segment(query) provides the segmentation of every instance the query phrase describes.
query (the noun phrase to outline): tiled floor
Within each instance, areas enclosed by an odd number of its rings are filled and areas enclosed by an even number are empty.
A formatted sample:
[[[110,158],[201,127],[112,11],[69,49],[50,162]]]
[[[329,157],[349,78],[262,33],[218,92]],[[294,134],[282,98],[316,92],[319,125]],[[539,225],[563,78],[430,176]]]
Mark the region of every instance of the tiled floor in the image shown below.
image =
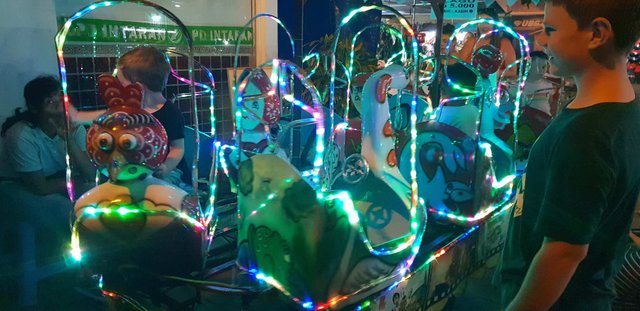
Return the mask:
[[[104,303],[100,298],[98,293],[90,290],[88,284],[81,284],[81,280],[77,279],[75,273],[66,273],[44,281],[40,287],[43,293],[39,298],[45,307],[37,310],[106,310]],[[458,288],[453,308],[446,307],[449,311],[500,311],[498,293],[491,284],[493,269],[488,268],[479,270]],[[281,303],[276,292],[269,292],[256,296],[244,296],[232,294],[208,293],[203,296],[202,304],[198,305],[195,310],[296,310],[293,306]],[[436,305],[432,310],[439,310],[444,305]],[[79,291],[78,287],[86,289]]]
[[[33,310],[107,310],[104,299],[102,299],[93,281],[82,278],[79,270],[70,269],[64,273],[49,278],[42,281],[39,288],[39,300],[41,307]],[[430,310],[465,311],[469,310],[478,311],[500,311],[498,293],[491,283],[496,260],[487,263],[485,267],[481,268],[468,277],[466,281],[460,284],[455,292],[455,299],[450,299],[448,303],[434,305]],[[202,302],[194,310],[295,310],[294,305],[289,305],[280,299],[277,291],[270,291],[257,295],[243,295],[231,293],[223,293],[211,291],[201,294]],[[4,291],[13,287],[7,286],[0,296],[0,310],[15,310],[6,304],[13,296],[10,290]]]
[[[500,304],[499,293],[491,283],[491,279],[493,275],[494,269],[492,268],[483,268],[470,276],[464,284],[464,293],[456,298],[453,311],[466,311],[470,310],[477,311],[496,311],[500,310]]]

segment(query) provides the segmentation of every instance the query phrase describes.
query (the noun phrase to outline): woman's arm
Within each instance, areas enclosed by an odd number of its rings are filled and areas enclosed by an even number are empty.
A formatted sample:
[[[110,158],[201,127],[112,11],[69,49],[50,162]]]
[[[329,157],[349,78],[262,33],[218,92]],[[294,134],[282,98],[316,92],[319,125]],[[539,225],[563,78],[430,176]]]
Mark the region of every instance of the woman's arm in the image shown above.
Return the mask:
[[[66,124],[62,120],[50,119],[49,121],[54,125],[57,131],[57,135],[65,139],[69,138],[66,142],[67,150],[70,156],[73,161],[72,166],[79,169],[81,178],[86,181],[90,180],[95,177],[95,167],[91,162],[86,152],[86,130],[82,125],[71,122],[70,126],[72,133],[68,138],[66,131]]]
[[[12,127],[11,131],[4,138],[4,149],[7,153],[8,157],[8,164],[14,169],[16,178],[32,192],[38,195],[46,195],[56,193],[65,193],[66,187],[65,179],[60,177],[48,178],[44,175],[43,160],[50,161],[50,159],[42,159],[37,136],[29,134],[30,131],[28,127],[23,127],[16,130]]]
[[[63,194],[66,193],[66,182],[65,178],[56,177],[54,178],[46,178],[41,170],[40,171],[30,172],[23,172],[19,173],[19,180],[25,185],[34,193],[41,196],[57,193]]]
[[[67,144],[69,153],[71,157],[74,161],[73,164],[79,169],[80,173],[83,180],[90,180],[95,177],[96,170],[93,164],[90,160],[85,151],[82,150],[75,141],[69,141]]]

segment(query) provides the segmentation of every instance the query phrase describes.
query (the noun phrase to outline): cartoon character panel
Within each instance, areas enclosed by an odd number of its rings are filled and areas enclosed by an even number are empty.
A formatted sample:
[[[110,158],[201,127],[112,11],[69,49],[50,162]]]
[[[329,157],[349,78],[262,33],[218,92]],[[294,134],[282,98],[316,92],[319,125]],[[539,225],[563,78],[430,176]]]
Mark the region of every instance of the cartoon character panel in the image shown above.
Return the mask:
[[[453,36],[467,27],[479,24],[488,24],[494,28],[485,36],[492,35],[499,31],[516,38],[523,58],[507,65],[502,51],[490,44],[476,45],[470,64],[454,57],[447,57],[441,60],[442,74],[440,79],[432,79],[433,83],[441,82],[441,100],[427,121],[418,124],[418,177],[420,186],[420,196],[425,202],[430,213],[441,219],[466,226],[472,226],[484,220],[493,213],[508,207],[513,203],[516,172],[513,155],[518,146],[512,135],[502,138],[507,127],[514,134],[513,124],[520,115],[521,97],[527,74],[528,48],[526,41],[519,35],[501,23],[488,20],[478,20],[467,23],[456,30]],[[410,176],[410,169],[406,160],[409,154],[401,138],[399,145],[400,169],[405,177]],[[512,78],[507,77],[508,70],[519,65],[519,74]]]

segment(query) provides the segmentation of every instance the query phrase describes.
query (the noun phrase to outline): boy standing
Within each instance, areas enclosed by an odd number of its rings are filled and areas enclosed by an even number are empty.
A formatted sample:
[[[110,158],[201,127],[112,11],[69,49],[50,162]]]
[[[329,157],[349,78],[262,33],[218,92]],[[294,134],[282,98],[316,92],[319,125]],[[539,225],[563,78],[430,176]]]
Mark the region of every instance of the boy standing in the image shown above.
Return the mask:
[[[529,159],[522,205],[514,208],[500,270],[502,302],[510,310],[610,310],[614,295],[612,278],[617,268],[613,260],[625,250],[628,230],[640,187],[640,107],[626,73],[626,54],[640,35],[640,0],[547,0],[545,8],[545,34],[540,38],[553,66],[557,67],[561,75],[574,77],[578,87],[577,97],[557,117],[542,134],[532,148]]]

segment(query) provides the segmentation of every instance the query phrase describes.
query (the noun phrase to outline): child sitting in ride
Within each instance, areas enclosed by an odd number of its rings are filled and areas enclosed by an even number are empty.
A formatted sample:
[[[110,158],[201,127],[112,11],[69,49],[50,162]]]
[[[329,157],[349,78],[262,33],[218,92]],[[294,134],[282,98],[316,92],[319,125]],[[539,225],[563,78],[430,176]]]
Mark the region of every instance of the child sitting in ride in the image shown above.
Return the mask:
[[[439,107],[436,111],[435,120],[442,123],[456,127],[470,137],[474,137],[478,134],[484,139],[508,156],[512,154],[512,148],[507,145],[503,140],[496,136],[495,129],[502,129],[510,120],[503,110],[503,107],[498,107],[494,102],[495,95],[492,88],[484,89],[484,95],[474,100],[471,100],[474,94],[478,94],[477,85],[482,83],[486,87],[485,79],[479,80],[479,76],[471,69],[461,63],[457,63],[446,67],[446,81],[443,91],[444,99]]]
[[[77,260],[82,249],[82,260],[88,268],[105,275],[105,283],[121,277],[116,271],[122,266],[138,266],[147,271],[165,274],[184,274],[201,268],[205,252],[203,241],[206,234],[196,197],[152,175],[165,161],[168,152],[166,131],[156,118],[141,107],[143,87],[138,84],[121,85],[118,78],[105,75],[98,77],[100,92],[109,108],[93,122],[87,133],[87,151],[94,164],[109,177],[109,181],[94,187],[79,198],[74,206],[75,220],[73,227],[72,244]]]
[[[446,72],[447,82],[443,88],[443,100],[441,106],[437,109],[435,118],[438,122],[450,125],[457,128],[470,137],[475,136],[477,129],[477,123],[480,111],[477,106],[468,103],[469,97],[475,89],[477,81],[477,75],[469,68],[460,63],[456,63],[447,67]]]
[[[155,176],[187,189],[191,182],[191,169],[187,166],[184,156],[184,122],[181,111],[169,100],[165,98],[163,93],[170,73],[170,65],[161,51],[154,47],[148,46],[139,46],[123,54],[118,61],[116,77],[123,86],[134,84],[140,84],[142,88],[142,109],[151,114],[159,121],[166,131],[169,142],[167,159],[153,172]],[[72,118],[80,122],[89,123],[105,112],[104,110],[78,112],[70,105]]]

